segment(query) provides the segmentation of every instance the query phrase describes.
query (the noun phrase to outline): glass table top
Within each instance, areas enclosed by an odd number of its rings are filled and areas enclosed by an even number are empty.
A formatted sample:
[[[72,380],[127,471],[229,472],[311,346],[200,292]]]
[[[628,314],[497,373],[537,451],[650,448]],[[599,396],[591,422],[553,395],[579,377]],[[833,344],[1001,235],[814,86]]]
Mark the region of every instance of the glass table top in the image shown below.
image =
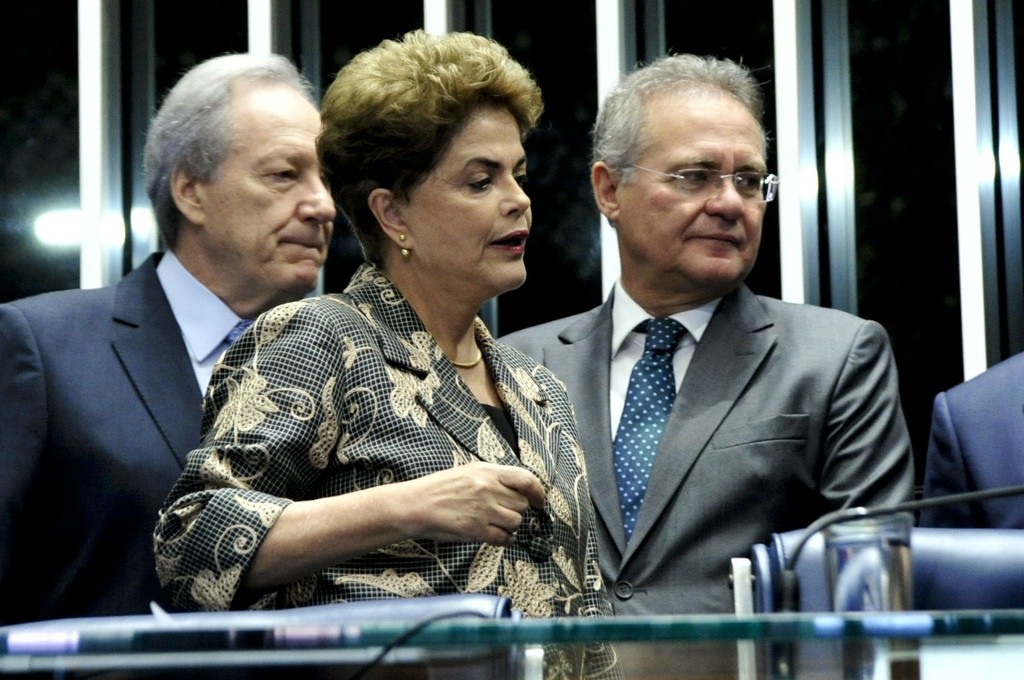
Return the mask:
[[[0,628],[0,673],[69,678],[80,672],[94,678],[110,672],[115,677],[180,677],[181,669],[191,669],[188,677],[228,677],[274,677],[272,670],[303,669],[303,677],[376,678],[511,678],[529,680],[545,678],[544,649],[577,649],[605,643],[615,650],[621,678],[862,678],[866,680],[1024,677],[1024,610],[834,614],[711,615],[601,618],[507,619],[446,618],[416,621],[325,622],[322,618],[310,623],[265,612],[221,613],[217,616],[185,615],[170,621],[143,616],[60,620]],[[965,663],[976,670],[961,676]]]

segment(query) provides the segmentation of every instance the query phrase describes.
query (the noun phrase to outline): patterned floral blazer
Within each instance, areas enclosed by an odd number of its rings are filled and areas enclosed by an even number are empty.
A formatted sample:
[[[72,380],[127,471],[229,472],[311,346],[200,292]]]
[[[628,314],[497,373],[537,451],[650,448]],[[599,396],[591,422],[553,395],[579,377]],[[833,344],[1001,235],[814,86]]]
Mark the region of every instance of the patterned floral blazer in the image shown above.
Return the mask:
[[[225,610],[233,607],[276,608],[355,600],[472,592],[508,595],[516,609],[531,617],[605,615],[612,613],[598,567],[592,508],[575,419],[563,383],[548,370],[516,350],[494,341],[481,321],[476,322],[476,337],[519,441],[517,457],[401,294],[379,270],[364,264],[341,295],[326,295],[280,306],[262,315],[216,367],[204,407],[202,445],[189,454],[187,465],[160,512],[155,537],[158,576],[173,605],[184,610]],[[267,593],[238,593],[259,543],[291,500],[325,497],[422,476],[476,460],[527,468],[540,479],[548,496],[545,510],[529,509],[513,547],[409,539],[348,561]]]

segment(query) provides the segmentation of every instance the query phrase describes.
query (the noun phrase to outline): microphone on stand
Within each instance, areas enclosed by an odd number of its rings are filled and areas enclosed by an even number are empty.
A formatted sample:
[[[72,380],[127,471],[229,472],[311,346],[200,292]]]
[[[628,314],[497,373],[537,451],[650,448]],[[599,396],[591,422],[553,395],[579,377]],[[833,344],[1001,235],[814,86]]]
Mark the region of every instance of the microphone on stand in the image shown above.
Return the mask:
[[[818,532],[834,524],[857,519],[906,512],[914,512],[933,507],[963,503],[969,503],[1016,495],[1024,495],[1024,485],[1016,485],[985,490],[960,493],[872,508],[862,507],[845,508],[827,513],[810,524],[800,536],[784,563],[784,567],[780,575],[780,600],[779,611],[792,613],[799,611],[799,586],[795,565],[805,544]]]

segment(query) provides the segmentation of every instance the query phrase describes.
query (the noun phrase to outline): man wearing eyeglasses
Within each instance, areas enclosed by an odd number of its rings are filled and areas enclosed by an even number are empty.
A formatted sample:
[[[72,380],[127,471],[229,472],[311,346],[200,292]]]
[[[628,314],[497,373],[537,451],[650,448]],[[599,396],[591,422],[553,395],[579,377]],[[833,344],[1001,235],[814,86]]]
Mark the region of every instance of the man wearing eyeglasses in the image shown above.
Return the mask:
[[[595,123],[591,179],[597,207],[616,230],[622,273],[605,304],[588,312],[514,333],[502,339],[542,361],[566,382],[577,413],[598,522],[602,571],[617,614],[634,615],[733,612],[729,575],[731,557],[748,557],[752,544],[767,542],[772,532],[805,527],[822,514],[841,507],[886,505],[912,498],[914,461],[898,391],[897,373],[886,331],[877,323],[840,311],[757,296],[743,283],[756,261],[764,216],[780,182],[767,167],[762,95],[746,68],[727,60],[676,54],[630,73],[607,97]]]

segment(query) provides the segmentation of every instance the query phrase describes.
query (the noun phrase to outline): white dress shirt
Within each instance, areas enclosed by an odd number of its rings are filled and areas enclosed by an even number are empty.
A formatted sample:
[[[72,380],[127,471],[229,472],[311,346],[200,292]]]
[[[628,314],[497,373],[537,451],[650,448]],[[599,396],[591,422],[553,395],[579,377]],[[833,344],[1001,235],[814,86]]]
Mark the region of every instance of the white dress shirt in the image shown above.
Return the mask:
[[[634,301],[622,287],[620,281],[614,284],[612,314],[612,357],[610,371],[610,417],[613,440],[623,410],[631,373],[643,353],[646,335],[635,331],[636,326],[651,316]],[[697,344],[702,336],[720,300],[715,300],[700,307],[675,314],[671,317],[680,322],[688,331],[679,342],[673,356],[673,365],[677,392],[682,382]]]

